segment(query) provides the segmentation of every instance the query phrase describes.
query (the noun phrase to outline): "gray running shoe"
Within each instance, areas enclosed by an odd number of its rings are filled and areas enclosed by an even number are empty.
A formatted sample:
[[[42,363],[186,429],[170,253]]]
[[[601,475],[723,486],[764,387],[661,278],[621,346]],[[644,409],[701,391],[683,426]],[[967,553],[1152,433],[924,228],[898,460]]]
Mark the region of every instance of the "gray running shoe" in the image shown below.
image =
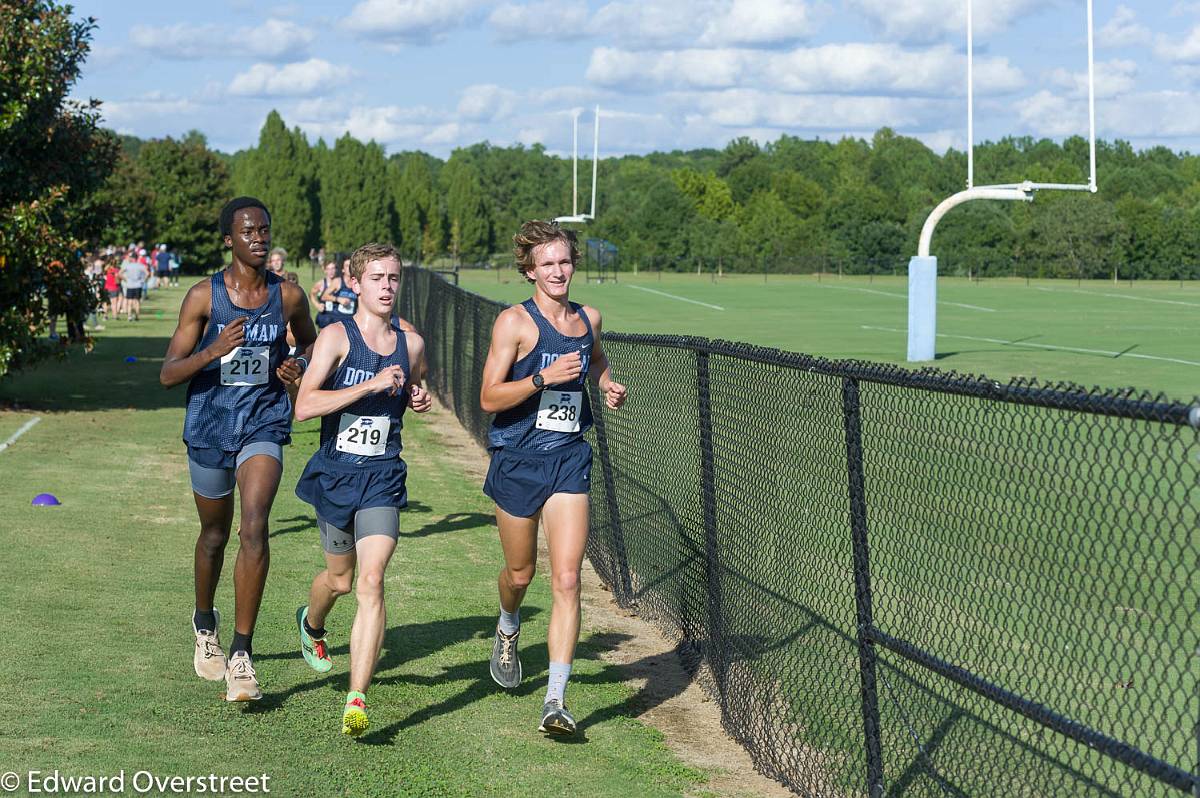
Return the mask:
[[[497,627],[490,663],[490,674],[494,681],[504,689],[514,689],[520,684],[522,677],[522,667],[517,651],[520,629],[510,635],[506,635]]]
[[[561,735],[573,735],[576,730],[576,723],[573,717],[563,704],[556,699],[550,699],[543,704],[541,722],[539,732]]]

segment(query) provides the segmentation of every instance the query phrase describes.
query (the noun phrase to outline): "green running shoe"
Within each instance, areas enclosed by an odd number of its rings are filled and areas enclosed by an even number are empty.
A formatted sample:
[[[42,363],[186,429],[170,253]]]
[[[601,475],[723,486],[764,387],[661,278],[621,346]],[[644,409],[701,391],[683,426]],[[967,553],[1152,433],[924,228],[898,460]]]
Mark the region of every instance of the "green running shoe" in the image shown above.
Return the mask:
[[[327,672],[334,666],[328,651],[325,638],[315,639],[306,632],[304,623],[307,617],[308,607],[303,605],[296,611],[296,616],[299,633],[301,652],[306,662],[316,671],[322,673]]]
[[[365,732],[369,724],[366,712],[365,696],[362,692],[352,691],[347,694],[342,721],[342,732],[347,735],[356,737]]]

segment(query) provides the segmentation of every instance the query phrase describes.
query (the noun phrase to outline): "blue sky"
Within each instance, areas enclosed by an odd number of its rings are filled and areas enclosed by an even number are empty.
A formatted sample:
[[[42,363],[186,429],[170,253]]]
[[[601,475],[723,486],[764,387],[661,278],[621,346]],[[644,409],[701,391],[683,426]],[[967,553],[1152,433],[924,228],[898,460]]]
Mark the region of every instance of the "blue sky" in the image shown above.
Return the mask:
[[[517,2],[466,0],[364,0],[355,3],[133,0],[78,0],[75,14],[98,19],[93,50],[74,95],[100,99],[108,126],[143,137],[178,136],[195,127],[206,134],[212,146],[230,152],[253,145],[267,113],[274,108],[291,124],[329,142],[346,132],[383,143],[389,152],[418,148],[445,158],[453,148],[486,140],[498,145],[543,143],[552,152],[570,152],[572,110],[602,105],[601,155],[723,146],[738,135],[769,142],[783,133],[805,137],[867,136],[885,124],[940,151],[966,145],[965,0],[572,0]],[[976,137],[1086,135],[1086,5],[1084,0],[975,0],[976,62]],[[1095,0],[1098,135],[1192,151],[1200,150],[1200,2]],[[589,115],[581,117],[581,149],[591,151]]]

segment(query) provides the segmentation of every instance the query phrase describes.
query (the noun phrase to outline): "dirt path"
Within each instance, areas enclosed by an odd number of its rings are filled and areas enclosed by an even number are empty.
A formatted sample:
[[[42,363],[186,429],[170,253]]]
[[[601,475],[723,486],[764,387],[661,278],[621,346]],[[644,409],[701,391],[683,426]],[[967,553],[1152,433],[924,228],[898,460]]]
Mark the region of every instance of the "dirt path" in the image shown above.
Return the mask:
[[[709,782],[697,789],[698,794],[746,798],[763,795],[769,798],[791,798],[792,792],[755,771],[748,752],[727,736],[721,726],[718,706],[709,700],[695,679],[684,670],[672,644],[653,625],[619,608],[604,587],[588,561],[584,561],[582,579],[583,633],[609,638],[604,660],[620,667],[627,684],[638,691],[632,702],[639,719],[662,732],[669,748],[685,763],[714,772]],[[437,403],[427,419],[470,477],[482,483],[488,464],[487,454],[462,428],[452,413]],[[539,537],[539,571],[549,573],[544,536]]]

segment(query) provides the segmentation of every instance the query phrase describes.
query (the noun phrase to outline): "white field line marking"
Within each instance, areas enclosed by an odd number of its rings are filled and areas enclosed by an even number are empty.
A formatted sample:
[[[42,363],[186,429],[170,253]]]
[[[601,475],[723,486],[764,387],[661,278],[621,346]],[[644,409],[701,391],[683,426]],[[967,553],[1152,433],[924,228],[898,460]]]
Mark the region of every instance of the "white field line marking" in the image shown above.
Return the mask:
[[[23,425],[11,436],[4,443],[0,444],[0,452],[6,449],[39,422],[42,418],[35,416]]]
[[[725,310],[723,307],[699,301],[657,290],[628,283],[625,284],[629,287],[674,299],[702,306],[721,311]]]
[[[1020,341],[1012,341],[992,338],[945,334],[938,333],[937,338],[951,338],[1015,346],[1105,355],[1113,357],[1134,358],[1169,362],[1200,367],[1200,363],[1181,359],[1141,354],[1056,345],[1042,344]],[[902,333],[906,332],[898,329],[863,325],[862,329]]]
[[[1036,287],[1036,290],[1047,292],[1062,293],[1073,293],[1094,296],[1100,296],[1138,301],[1143,301],[1155,303],[1170,304],[1191,307],[1200,307],[1200,303],[1195,303],[1173,300],[1158,299],[1146,297],[1140,297],[1102,292],[1095,292],[1078,289],[1058,289],[1042,287]]]
[[[832,288],[842,290],[857,291],[898,298],[904,299],[908,298],[907,294],[900,294],[872,289],[843,286],[823,285],[822,287]],[[996,312],[996,309],[962,303],[951,302],[939,300],[937,304],[944,305],[949,305],[987,312]]]

